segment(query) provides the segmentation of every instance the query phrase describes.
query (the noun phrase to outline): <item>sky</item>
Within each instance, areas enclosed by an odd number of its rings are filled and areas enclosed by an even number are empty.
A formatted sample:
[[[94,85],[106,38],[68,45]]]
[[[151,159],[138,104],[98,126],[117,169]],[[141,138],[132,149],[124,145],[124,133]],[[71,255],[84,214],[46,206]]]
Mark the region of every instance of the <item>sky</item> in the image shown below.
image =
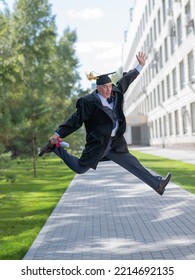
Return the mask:
[[[80,66],[78,70],[82,79],[81,83],[84,88],[90,88],[92,83],[87,80],[85,73],[93,71],[99,74],[102,74],[115,71],[122,66],[122,47],[124,40],[124,32],[128,29],[130,22],[130,9],[136,0],[90,0],[49,0],[49,2],[52,6],[52,14],[56,16],[56,23],[59,36],[61,36],[65,28],[69,26],[70,30],[75,30],[77,34],[77,42],[75,47]],[[11,8],[15,0],[6,0],[6,2],[9,6]],[[2,6],[0,3],[0,9]]]

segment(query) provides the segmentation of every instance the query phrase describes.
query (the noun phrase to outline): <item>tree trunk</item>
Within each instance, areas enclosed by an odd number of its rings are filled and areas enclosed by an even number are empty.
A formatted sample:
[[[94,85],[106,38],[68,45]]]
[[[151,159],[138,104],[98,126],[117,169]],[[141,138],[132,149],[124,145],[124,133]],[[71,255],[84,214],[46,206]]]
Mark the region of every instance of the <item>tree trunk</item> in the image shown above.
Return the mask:
[[[37,175],[36,168],[36,153],[35,142],[35,138],[33,135],[32,140],[32,149],[33,163],[33,169],[34,177],[35,179]]]

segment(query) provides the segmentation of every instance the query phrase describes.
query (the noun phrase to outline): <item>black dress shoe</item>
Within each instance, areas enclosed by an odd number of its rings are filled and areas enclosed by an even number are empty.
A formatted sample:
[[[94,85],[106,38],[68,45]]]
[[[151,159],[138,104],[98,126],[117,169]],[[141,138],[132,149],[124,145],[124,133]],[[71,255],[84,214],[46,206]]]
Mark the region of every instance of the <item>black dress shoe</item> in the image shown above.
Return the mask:
[[[41,150],[39,154],[40,157],[46,153],[54,152],[53,151],[55,147],[55,144],[51,143],[51,140],[49,140],[49,141]]]
[[[171,174],[169,172],[164,180],[163,178],[160,183],[159,187],[156,191],[158,194],[163,195],[163,194],[165,190],[165,188],[169,182],[171,178]]]

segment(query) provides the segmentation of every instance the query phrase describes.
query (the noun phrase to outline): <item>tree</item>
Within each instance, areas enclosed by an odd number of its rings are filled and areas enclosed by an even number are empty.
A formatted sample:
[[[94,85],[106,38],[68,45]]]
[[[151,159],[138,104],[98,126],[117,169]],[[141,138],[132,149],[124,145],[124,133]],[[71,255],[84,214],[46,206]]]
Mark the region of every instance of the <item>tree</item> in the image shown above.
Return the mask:
[[[77,70],[79,63],[75,53],[74,45],[77,39],[76,32],[66,28],[62,37],[58,41],[56,32],[55,19],[51,12],[51,7],[46,0],[39,1],[37,0],[17,0],[15,4],[13,12],[9,15],[4,13],[0,14],[5,22],[6,28],[9,28],[9,32],[5,31],[0,33],[0,42],[3,38],[3,54],[0,66],[0,80],[1,93],[4,97],[1,107],[0,120],[0,142],[4,145],[7,151],[11,150],[14,156],[28,154],[32,153],[34,172],[34,176],[36,176],[36,159],[38,148],[42,146],[57,126],[74,111],[75,100],[78,96],[83,94],[79,84],[79,75]],[[76,143],[73,147],[80,147],[82,144],[81,137],[71,136]]]
[[[19,72],[17,60],[17,56],[13,52],[11,45],[10,19],[10,16],[8,8],[6,8],[4,14],[2,10],[0,13],[0,53],[1,51],[0,60],[0,96],[1,100],[0,107],[0,142],[6,145],[9,139],[9,132],[11,128],[11,120],[10,105],[12,106],[13,103],[11,97],[10,99],[11,93],[11,88],[16,79],[18,79],[18,72]]]
[[[55,50],[55,40],[56,36],[55,31],[55,25],[54,18],[51,13],[51,8],[47,0],[40,1],[36,0],[32,1],[28,0],[17,0],[13,16],[13,47],[17,52],[21,59],[23,65],[22,70],[22,86],[23,98],[22,102],[23,108],[23,129],[21,130],[22,138],[30,142],[31,143],[34,171],[34,176],[36,176],[36,140],[41,132],[41,119],[50,108],[45,108],[47,74],[50,68],[50,57],[52,57]]]
[[[50,92],[50,100],[52,108],[53,114],[52,119],[53,117],[54,124],[58,125],[60,121],[69,116],[72,111],[72,99],[79,90],[79,86],[78,83],[80,78],[77,71],[78,64],[78,60],[75,54],[74,45],[77,39],[75,31],[72,31],[68,28],[64,30],[63,36],[59,40],[56,46],[56,54],[53,60],[53,70],[50,76],[50,82],[48,83]]]

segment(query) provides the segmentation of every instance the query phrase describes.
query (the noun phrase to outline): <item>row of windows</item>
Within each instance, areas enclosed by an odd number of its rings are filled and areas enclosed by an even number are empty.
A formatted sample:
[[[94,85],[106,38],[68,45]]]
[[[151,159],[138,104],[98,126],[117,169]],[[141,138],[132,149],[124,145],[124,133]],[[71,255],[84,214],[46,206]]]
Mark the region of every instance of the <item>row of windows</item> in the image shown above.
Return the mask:
[[[159,51],[155,51],[153,48],[155,42],[159,36],[166,22],[168,30],[168,34],[170,37],[170,46],[171,54],[173,54],[176,48],[176,44],[180,45],[183,40],[183,26],[185,26],[186,32],[186,37],[192,32],[194,32],[194,21],[191,17],[191,7],[190,0],[188,2],[184,8],[184,12],[177,17],[176,22],[174,21],[173,12],[173,0],[162,0],[162,4],[157,13],[157,15],[153,21],[153,23],[150,19],[151,26],[144,42],[141,49],[146,53],[150,53],[153,49],[154,60],[153,58],[153,62],[158,68],[158,61],[160,69],[163,63],[162,58],[162,52],[164,51],[165,55],[164,56],[166,62],[168,59],[168,39],[165,37],[164,46],[159,47]],[[148,4],[146,5],[144,14],[143,14],[133,42],[129,56],[129,58],[133,57],[136,50],[143,37],[143,33],[146,27],[151,11],[151,2],[152,1],[148,0]],[[154,0],[153,2],[154,6],[155,4]]]
[[[169,34],[171,43],[171,53],[173,53],[177,42],[178,46],[182,43],[184,35],[183,28],[184,26],[186,35],[187,36],[194,31],[194,22],[191,15],[191,5],[189,0],[188,2],[184,8],[184,10],[178,15],[177,19],[174,19],[173,12],[173,8],[172,6],[167,9],[167,13],[165,8],[163,8],[163,15],[164,20],[163,25],[167,19],[167,23],[168,33]],[[156,40],[157,38],[157,31],[158,29],[158,36],[161,32],[162,27],[161,16],[161,11],[159,8],[158,13],[158,28],[157,28],[156,23],[156,19],[154,19],[153,24],[154,25],[150,28],[150,32],[147,36],[147,41],[151,47]],[[145,50],[148,51],[148,44],[145,44]],[[165,1],[162,2],[165,4]]]
[[[151,138],[160,138],[170,136],[185,135],[189,133],[195,133],[195,102],[194,102],[190,104],[190,111],[189,113],[185,105],[180,109],[182,110],[177,110],[172,113],[167,114],[162,117],[157,119],[151,123]]]
[[[143,96],[144,93],[145,97],[138,107],[138,112],[146,114],[160,105],[172,96],[177,95],[179,91],[180,91],[185,87],[187,83],[195,83],[194,55],[193,50],[188,53],[187,57],[178,63],[176,67],[172,69],[160,83],[151,92],[147,94],[145,84],[150,83],[152,78],[150,68],[147,69],[142,77],[140,82],[141,86],[140,90],[134,90],[128,99],[128,106],[133,103],[137,101],[139,97]]]

